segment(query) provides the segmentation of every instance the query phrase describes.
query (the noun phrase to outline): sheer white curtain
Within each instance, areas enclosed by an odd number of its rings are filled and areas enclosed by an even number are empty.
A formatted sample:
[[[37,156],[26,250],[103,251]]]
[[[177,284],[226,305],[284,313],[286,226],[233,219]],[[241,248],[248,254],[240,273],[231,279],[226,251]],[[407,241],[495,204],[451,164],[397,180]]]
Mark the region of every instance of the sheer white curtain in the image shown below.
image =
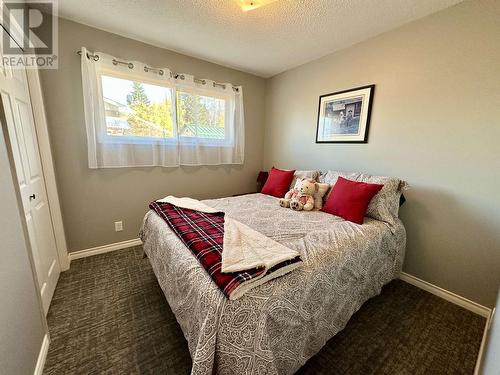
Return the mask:
[[[82,46],[81,55],[82,78],[89,168],[153,166],[175,167],[181,165],[207,165],[242,164],[244,160],[244,116],[242,87],[233,88],[231,83],[219,83],[206,79],[197,79],[187,74],[174,74],[167,68],[152,68],[141,62],[127,61],[99,52],[91,53]],[[137,107],[133,105],[138,99],[143,100]]]

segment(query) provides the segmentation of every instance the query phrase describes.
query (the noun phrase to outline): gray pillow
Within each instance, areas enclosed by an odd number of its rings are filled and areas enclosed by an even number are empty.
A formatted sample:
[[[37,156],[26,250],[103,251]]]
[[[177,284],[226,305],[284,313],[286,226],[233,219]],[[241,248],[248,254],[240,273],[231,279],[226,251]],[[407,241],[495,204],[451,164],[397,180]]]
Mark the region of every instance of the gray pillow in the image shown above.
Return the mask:
[[[367,209],[366,216],[385,222],[393,229],[399,214],[399,201],[403,190],[407,188],[407,183],[398,178],[381,176],[373,176],[365,174],[359,174],[357,181],[379,184],[383,184],[384,186],[372,199]]]
[[[367,209],[366,216],[385,222],[393,230],[399,211],[399,201],[403,190],[407,188],[407,183],[399,178],[379,176],[374,176],[362,173],[352,172],[327,171],[321,174],[319,178],[320,182],[328,183],[333,186],[336,183],[339,176],[350,180],[368,183],[383,184],[384,186],[372,199]],[[328,199],[329,193],[324,199]]]
[[[290,185],[290,189],[293,189],[298,179],[308,178],[317,181],[318,177],[319,177],[320,171],[316,170],[296,170],[294,174],[294,176]]]
[[[329,170],[330,171],[322,172],[321,173],[319,177],[319,182],[322,183],[327,183],[333,186],[336,183],[339,176],[351,180],[356,180],[356,179],[359,174],[360,173],[350,172],[345,172]]]

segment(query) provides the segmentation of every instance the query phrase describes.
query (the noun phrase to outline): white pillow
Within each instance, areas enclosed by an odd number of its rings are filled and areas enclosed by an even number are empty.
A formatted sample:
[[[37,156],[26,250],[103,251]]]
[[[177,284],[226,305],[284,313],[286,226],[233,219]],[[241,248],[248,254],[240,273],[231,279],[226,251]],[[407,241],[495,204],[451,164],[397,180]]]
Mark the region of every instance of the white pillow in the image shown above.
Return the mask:
[[[315,209],[319,210],[322,208],[323,204],[323,199],[326,194],[329,190],[330,189],[330,185],[326,183],[317,183],[318,189],[318,190],[314,195],[314,205]]]

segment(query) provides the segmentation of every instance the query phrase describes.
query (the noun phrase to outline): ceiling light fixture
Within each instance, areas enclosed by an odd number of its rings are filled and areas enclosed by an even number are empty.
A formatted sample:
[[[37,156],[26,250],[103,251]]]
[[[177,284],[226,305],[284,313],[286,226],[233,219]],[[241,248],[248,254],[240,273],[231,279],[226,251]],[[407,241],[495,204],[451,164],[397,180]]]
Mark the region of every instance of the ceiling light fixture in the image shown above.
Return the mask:
[[[269,4],[278,0],[236,0],[237,2],[240,6],[243,11],[248,11],[256,9]]]

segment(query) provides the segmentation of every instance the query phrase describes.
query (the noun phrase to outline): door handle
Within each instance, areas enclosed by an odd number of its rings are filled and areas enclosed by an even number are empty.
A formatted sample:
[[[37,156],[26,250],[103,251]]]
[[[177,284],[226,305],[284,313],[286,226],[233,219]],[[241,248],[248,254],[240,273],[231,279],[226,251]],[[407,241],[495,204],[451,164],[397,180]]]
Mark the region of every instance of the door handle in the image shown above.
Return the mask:
[[[29,196],[29,199],[30,201],[36,199],[36,196],[37,195],[33,194]]]

